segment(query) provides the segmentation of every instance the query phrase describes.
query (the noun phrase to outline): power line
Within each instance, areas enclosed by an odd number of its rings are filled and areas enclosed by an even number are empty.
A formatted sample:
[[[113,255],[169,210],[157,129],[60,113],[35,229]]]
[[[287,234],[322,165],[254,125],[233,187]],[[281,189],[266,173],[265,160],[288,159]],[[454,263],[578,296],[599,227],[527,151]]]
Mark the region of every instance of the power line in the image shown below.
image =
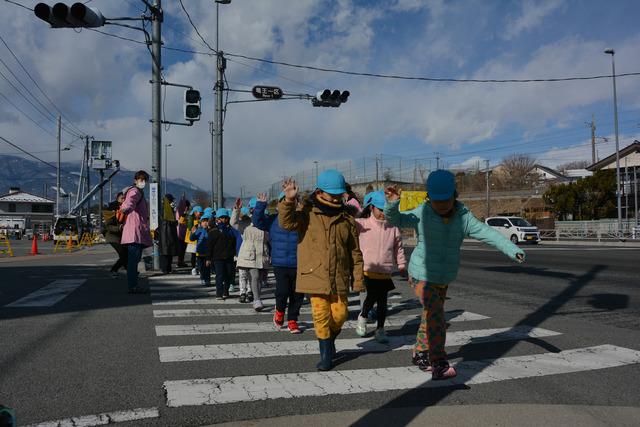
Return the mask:
[[[57,166],[45,161],[29,152],[17,145],[12,142],[1,136],[0,135],[0,139],[4,141],[4,142],[36,160],[57,170]]]
[[[24,5],[14,1],[10,0],[4,0],[7,2],[21,7],[27,10],[32,11],[34,10]]]
[[[184,5],[182,0],[179,0],[179,2],[183,11],[187,17],[189,22],[195,31],[198,36],[207,47],[208,48],[212,51],[216,52],[217,54],[217,51],[211,47],[201,34],[196,26],[193,21],[190,15]]]
[[[0,34],[0,40],[11,54],[13,57],[30,79],[43,95],[56,110],[60,115],[63,118],[77,131],[84,134],[85,133],[69,120],[62,112],[46,93],[38,83],[29,72],[20,60],[15,54],[6,42],[4,38]]]
[[[53,137],[57,136],[51,131],[45,128],[39,123],[26,113],[9,99],[8,97],[1,92],[0,91],[0,96],[3,98],[17,110],[21,113],[46,133]]]

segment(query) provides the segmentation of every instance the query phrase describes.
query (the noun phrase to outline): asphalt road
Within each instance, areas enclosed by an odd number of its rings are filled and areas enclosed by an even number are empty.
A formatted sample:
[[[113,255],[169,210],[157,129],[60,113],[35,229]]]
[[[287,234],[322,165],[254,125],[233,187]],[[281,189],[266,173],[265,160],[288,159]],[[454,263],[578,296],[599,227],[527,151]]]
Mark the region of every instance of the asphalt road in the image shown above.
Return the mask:
[[[383,349],[357,339],[354,329],[345,329],[338,341],[352,350],[343,352],[332,377],[316,374],[315,335],[310,330],[298,336],[269,328],[270,314],[256,314],[233,299],[221,304],[193,286],[194,281],[186,274],[149,278],[155,292],[149,295],[127,295],[124,276],[115,281],[106,272],[113,255],[109,247],[95,247],[79,252],[0,261],[0,403],[17,410],[19,425],[144,408],[153,418],[129,422],[122,425],[194,426],[288,415],[364,410],[356,425],[381,425],[383,410],[404,408],[395,412],[394,425],[405,425],[417,417],[419,409],[431,405],[446,406],[504,404],[574,405],[639,408],[637,382],[640,377],[640,249],[578,246],[526,247],[527,263],[517,266],[496,251],[473,243],[464,245],[459,278],[450,285],[446,309],[451,319],[448,334],[450,360],[460,366],[460,381],[434,388],[424,373],[404,370],[410,365],[410,343],[418,324],[405,321],[421,312],[406,282],[397,279],[388,331],[395,341]],[[71,288],[63,299],[49,307],[6,307],[58,280]],[[302,321],[310,322],[310,314],[302,314]],[[504,329],[516,335],[502,338]],[[246,346],[242,343],[277,343]]]

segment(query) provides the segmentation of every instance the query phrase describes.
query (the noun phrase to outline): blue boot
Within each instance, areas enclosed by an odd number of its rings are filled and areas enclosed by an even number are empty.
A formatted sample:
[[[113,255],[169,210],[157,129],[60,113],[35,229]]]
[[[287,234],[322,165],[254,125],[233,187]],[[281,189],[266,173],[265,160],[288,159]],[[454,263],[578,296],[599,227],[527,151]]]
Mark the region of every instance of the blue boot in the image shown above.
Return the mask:
[[[316,366],[319,371],[327,371],[331,370],[332,366],[332,347],[331,342],[332,342],[331,338],[327,339],[318,339],[321,359]]]
[[[330,340],[331,346],[330,344],[331,350],[331,359],[334,359],[336,355],[336,352],[335,341],[337,337],[340,333],[342,331],[339,331],[335,333],[332,332],[330,336]]]

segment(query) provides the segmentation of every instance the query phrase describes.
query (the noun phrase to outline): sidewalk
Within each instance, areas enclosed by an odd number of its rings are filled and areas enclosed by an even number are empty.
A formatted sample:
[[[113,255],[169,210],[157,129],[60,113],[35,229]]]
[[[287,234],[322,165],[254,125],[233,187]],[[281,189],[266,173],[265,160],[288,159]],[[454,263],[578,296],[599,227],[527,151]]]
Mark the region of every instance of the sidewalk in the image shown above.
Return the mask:
[[[557,426],[563,425],[570,426],[637,426],[640,419],[640,408],[628,407],[582,405],[543,405],[521,404],[503,404],[499,405],[475,405],[441,406],[421,408],[390,408],[374,410],[363,410],[307,415],[301,415],[217,424],[216,427],[248,427],[252,426],[267,427],[298,426],[331,427],[352,425],[360,420],[366,423],[366,427],[383,426],[412,426],[443,425],[450,427],[485,426],[499,426],[538,427],[542,425]],[[374,424],[371,420],[372,416],[377,420]]]

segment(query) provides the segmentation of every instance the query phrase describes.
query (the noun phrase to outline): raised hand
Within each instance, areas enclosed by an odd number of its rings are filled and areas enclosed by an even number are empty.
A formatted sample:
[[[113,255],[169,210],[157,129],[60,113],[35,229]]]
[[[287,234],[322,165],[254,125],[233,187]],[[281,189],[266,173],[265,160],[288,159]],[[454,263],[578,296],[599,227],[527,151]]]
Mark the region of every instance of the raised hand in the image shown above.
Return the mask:
[[[237,198],[235,202],[235,205],[234,205],[236,209],[241,209],[243,204],[241,198]]]
[[[265,193],[258,193],[256,197],[258,202],[267,202],[268,200],[267,194]]]
[[[282,187],[285,194],[285,196],[286,200],[290,202],[295,200],[297,196],[298,192],[298,187],[296,181],[291,178],[289,178],[284,180]]]
[[[525,257],[524,253],[517,253],[516,256],[516,261],[521,264],[524,263],[525,259]]]
[[[390,186],[385,189],[385,196],[387,200],[387,201],[392,202],[400,200],[402,191],[399,187],[394,185],[395,186]]]

